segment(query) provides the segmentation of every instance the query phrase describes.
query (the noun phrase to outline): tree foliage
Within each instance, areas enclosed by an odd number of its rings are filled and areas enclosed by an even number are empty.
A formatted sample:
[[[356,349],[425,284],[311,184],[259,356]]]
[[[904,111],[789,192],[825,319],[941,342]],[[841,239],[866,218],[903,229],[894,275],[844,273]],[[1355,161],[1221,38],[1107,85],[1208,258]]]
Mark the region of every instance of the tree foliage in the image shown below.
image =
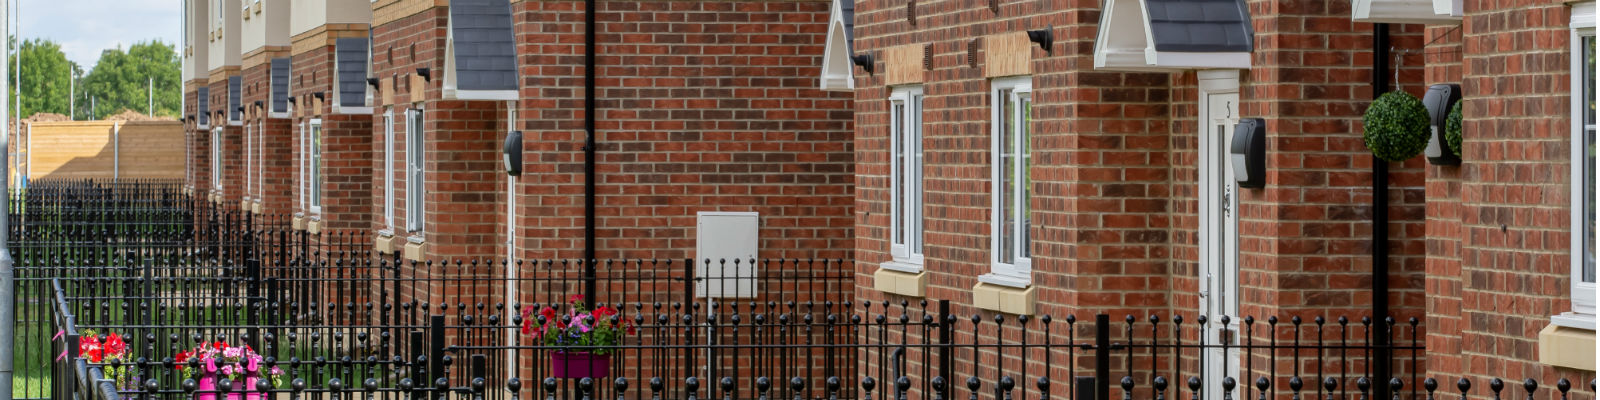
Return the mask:
[[[69,110],[69,100],[72,77],[82,73],[81,68],[67,59],[59,44],[47,39],[30,39],[23,41],[8,61],[15,68],[20,56],[21,82],[16,81],[17,71],[13,71],[11,94],[14,100],[17,90],[21,89],[21,99],[20,104],[22,115],[26,117],[41,112],[67,114]]]
[[[89,108],[91,98],[95,107],[91,119],[100,119],[127,109],[145,113],[149,100],[148,91],[153,77],[155,115],[176,117],[180,114],[182,85],[180,74],[181,60],[173,45],[156,41],[135,43],[125,51],[120,48],[104,50],[93,69],[80,81],[79,110]],[[79,115],[89,115],[81,110]]]

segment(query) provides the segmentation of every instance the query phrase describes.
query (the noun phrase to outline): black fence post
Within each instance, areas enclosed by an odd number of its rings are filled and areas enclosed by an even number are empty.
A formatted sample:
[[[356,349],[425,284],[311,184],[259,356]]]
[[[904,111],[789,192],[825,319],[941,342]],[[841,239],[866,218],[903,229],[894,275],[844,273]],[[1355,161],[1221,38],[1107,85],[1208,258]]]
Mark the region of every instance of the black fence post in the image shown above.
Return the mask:
[[[943,377],[946,382],[953,382],[954,360],[953,344],[954,340],[954,319],[949,300],[940,300],[938,304],[939,308],[939,331],[940,343],[938,356],[940,365],[940,371],[937,375]]]
[[[411,347],[409,364],[411,373],[411,392],[408,397],[410,399],[416,399],[422,396],[424,388],[431,384],[428,373],[430,364],[435,362],[422,356],[426,350],[424,343],[424,332],[418,330],[414,330],[409,333],[410,349]]]
[[[1097,314],[1095,321],[1095,377],[1092,385],[1095,389],[1094,400],[1110,400],[1109,390],[1110,386],[1110,362],[1111,352],[1109,315],[1103,314]]]

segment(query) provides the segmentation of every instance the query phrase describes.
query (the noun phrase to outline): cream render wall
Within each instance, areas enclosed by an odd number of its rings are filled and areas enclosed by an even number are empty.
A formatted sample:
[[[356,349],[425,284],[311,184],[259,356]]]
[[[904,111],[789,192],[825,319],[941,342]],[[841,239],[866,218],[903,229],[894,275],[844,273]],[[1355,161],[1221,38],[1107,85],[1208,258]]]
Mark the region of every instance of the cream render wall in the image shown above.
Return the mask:
[[[241,14],[241,48],[244,55],[268,46],[286,46],[290,44],[288,29],[290,12],[292,6],[289,1],[281,0],[246,0],[250,7]]]
[[[240,0],[204,0],[210,2],[206,8],[214,8],[220,2],[222,7],[221,14],[217,14],[215,10],[209,10],[207,14],[207,21],[210,37],[204,42],[208,44],[208,66],[210,71],[215,71],[230,67],[240,66],[241,54],[240,10],[241,4]]]
[[[372,12],[369,0],[289,0],[291,16],[289,23],[289,32],[290,36],[298,35],[328,24],[370,24],[372,20]]]
[[[182,82],[208,77],[208,56],[209,42],[208,37],[210,29],[207,22],[208,10],[207,5],[214,0],[185,0],[185,19],[186,35],[183,39],[185,43],[182,73]]]

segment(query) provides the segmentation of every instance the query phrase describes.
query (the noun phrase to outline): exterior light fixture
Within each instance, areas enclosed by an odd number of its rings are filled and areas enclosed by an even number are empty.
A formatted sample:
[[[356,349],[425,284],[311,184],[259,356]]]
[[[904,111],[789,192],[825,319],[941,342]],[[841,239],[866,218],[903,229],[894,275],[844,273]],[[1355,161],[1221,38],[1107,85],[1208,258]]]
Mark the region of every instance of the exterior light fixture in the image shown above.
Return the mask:
[[[378,88],[380,86],[379,79],[375,77],[370,77],[366,79],[367,85],[374,88]]]
[[[1236,124],[1230,147],[1230,160],[1234,168],[1235,178],[1241,188],[1265,188],[1265,124],[1262,118],[1248,118],[1241,120]]]
[[[851,56],[851,60],[853,64],[860,67],[871,75],[874,73],[874,58],[870,52]]]
[[[510,176],[520,176],[522,163],[522,154],[523,136],[521,131],[510,131],[507,136],[503,148],[503,161],[506,173]]]
[[[1031,30],[1027,31],[1028,36],[1030,41],[1036,43],[1048,54],[1052,54],[1053,44],[1053,24],[1044,29],[1038,30]]]
[[[431,82],[431,72],[430,68],[423,67],[421,68],[416,68],[416,74],[424,78],[425,81]]]
[[[326,92],[317,92],[312,94],[312,96],[316,98],[318,100],[325,100]]]
[[[1423,99],[1423,103],[1428,110],[1430,130],[1428,145],[1423,152],[1430,163],[1437,165],[1459,165],[1462,161],[1447,147],[1446,134],[1446,125],[1448,117],[1452,109],[1461,98],[1461,87],[1457,84],[1436,84],[1430,86]]]

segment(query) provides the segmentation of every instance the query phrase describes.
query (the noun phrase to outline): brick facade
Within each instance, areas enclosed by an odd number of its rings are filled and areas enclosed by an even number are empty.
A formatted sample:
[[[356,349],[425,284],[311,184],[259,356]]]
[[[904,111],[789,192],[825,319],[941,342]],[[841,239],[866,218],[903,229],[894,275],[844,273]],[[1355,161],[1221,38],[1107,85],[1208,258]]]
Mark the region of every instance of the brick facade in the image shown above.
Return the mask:
[[[704,211],[751,211],[760,213],[759,258],[850,258],[853,252],[852,213],[852,104],[850,95],[817,90],[829,3],[825,1],[643,2],[600,2],[597,92],[597,256],[603,258],[694,258],[697,213]],[[519,191],[519,256],[536,258],[582,257],[584,216],[583,26],[583,2],[566,1],[527,1],[515,3],[522,82],[520,126],[525,135],[524,172]]]
[[[334,114],[333,109],[333,45],[319,45],[291,56],[290,95],[296,99],[291,116],[293,124],[288,147],[292,152],[291,183],[283,192],[290,193],[294,212],[306,219],[318,221],[318,230],[364,230],[371,224],[372,204],[370,181],[374,155],[371,150],[373,124],[369,114]],[[321,168],[322,180],[320,213],[310,209],[309,186],[301,183],[311,155],[307,137],[312,121],[319,123],[321,128]]]
[[[1550,317],[1571,310],[1571,251],[1571,235],[1580,234],[1573,224],[1571,194],[1583,185],[1572,180],[1572,169],[1580,167],[1573,158],[1572,113],[1571,56],[1578,43],[1571,43],[1569,22],[1573,4],[1528,2],[1512,10],[1489,2],[1466,0],[1466,15],[1460,30],[1429,29],[1429,36],[1442,38],[1429,45],[1428,81],[1461,83],[1463,90],[1463,142],[1461,166],[1428,166],[1428,322],[1439,327],[1429,333],[1430,371],[1480,380],[1498,376],[1525,376],[1545,382],[1568,377],[1577,389],[1595,378],[1594,372],[1550,367],[1541,353],[1540,332],[1553,324]]]
[[[204,149],[209,154],[212,146],[221,146],[221,160],[210,160],[205,168],[211,168],[210,163],[220,163],[222,170],[221,189],[212,186],[210,180],[206,181],[206,186],[210,192],[216,195],[216,200],[228,204],[239,205],[243,199],[245,158],[243,156],[243,126],[229,121],[228,79],[212,79],[209,85],[210,109],[213,114],[210,123],[210,129],[221,128],[220,143],[209,143],[210,132],[206,133],[208,143]]]

